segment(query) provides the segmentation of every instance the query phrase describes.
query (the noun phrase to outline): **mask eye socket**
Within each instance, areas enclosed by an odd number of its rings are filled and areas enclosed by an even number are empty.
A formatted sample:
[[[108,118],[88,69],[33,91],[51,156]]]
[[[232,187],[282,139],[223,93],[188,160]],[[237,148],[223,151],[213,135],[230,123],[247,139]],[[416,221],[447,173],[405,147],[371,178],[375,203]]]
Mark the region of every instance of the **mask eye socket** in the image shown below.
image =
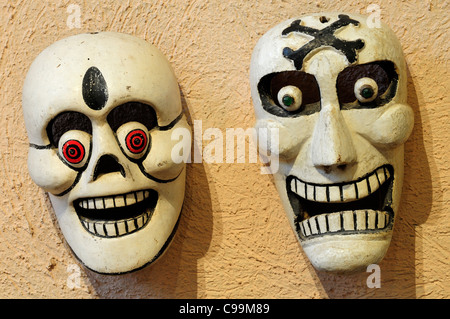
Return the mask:
[[[87,161],[90,151],[90,147],[91,135],[83,131],[74,130],[70,130],[63,134],[59,140],[58,150],[60,156],[64,161],[65,163],[74,168],[80,168],[84,167]]]
[[[378,95],[378,85],[373,79],[366,77],[357,80],[354,86],[354,93],[359,102],[364,103],[372,102]]]
[[[365,64],[349,66],[339,73],[336,84],[337,93],[341,109],[346,110],[357,108],[375,108],[383,106],[393,99],[397,92],[397,88],[398,76],[395,65],[389,61],[378,61]]]
[[[277,95],[278,102],[281,107],[290,112],[298,110],[301,107],[302,103],[302,93],[301,91],[298,87],[290,85],[284,87],[280,89]]]
[[[139,159],[145,155],[149,147],[150,141],[150,136],[146,127],[146,126],[141,123],[132,121],[124,124],[119,127],[117,131],[117,136],[121,145],[122,149],[127,156],[132,159]]]

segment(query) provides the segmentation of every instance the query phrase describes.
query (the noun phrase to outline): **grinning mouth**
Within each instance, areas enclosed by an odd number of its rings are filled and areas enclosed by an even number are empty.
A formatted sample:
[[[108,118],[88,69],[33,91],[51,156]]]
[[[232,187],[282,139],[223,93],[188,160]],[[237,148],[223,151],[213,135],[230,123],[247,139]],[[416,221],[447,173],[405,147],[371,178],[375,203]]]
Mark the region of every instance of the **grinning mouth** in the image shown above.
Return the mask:
[[[125,194],[113,195],[102,197],[76,199],[73,204],[83,227],[90,233],[96,236],[107,238],[115,238],[133,233],[143,228],[151,218],[158,199],[158,193],[152,189],[131,192]]]
[[[383,165],[372,172],[354,181],[331,184],[318,184],[306,182],[294,176],[288,176],[286,180],[288,197],[296,217],[294,221],[298,236],[303,240],[324,235],[372,233],[384,231],[392,228],[394,213],[391,208],[392,200],[393,170],[392,165]]]

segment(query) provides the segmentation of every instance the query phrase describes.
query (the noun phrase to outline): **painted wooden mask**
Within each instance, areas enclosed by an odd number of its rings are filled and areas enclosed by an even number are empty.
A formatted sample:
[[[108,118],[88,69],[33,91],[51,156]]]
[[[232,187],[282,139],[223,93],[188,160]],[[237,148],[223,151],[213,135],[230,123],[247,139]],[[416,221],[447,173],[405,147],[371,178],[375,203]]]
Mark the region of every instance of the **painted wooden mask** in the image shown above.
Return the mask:
[[[85,266],[94,271],[107,274],[119,274],[138,269],[153,262],[165,251],[175,231],[183,203],[185,187],[185,163],[173,163],[171,156],[172,145],[171,132],[178,127],[190,128],[182,111],[178,84],[171,67],[161,52],[152,45],[136,37],[112,32],[103,32],[71,36],[55,43],[43,51],[32,64],[25,80],[23,91],[23,112],[30,144],[28,160],[29,173],[35,183],[48,193],[63,235],[73,252]]]
[[[413,129],[413,111],[407,104],[406,67],[401,47],[393,32],[383,23],[378,27],[370,27],[365,16],[334,13],[320,13],[282,22],[262,36],[254,50],[251,63],[250,78],[253,103],[257,121],[256,128],[278,129],[279,143],[264,150],[279,160],[279,170],[273,172],[276,186],[289,221],[305,253],[316,269],[333,272],[351,272],[365,270],[368,265],[380,262],[387,250],[391,239],[394,222],[398,212],[403,178],[403,145]]]

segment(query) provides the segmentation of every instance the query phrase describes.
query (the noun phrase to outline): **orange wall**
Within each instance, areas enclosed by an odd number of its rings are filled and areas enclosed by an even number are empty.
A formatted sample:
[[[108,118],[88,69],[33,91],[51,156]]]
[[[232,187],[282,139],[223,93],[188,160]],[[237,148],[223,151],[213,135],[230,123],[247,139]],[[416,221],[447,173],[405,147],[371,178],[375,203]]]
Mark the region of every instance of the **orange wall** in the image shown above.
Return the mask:
[[[218,128],[225,134],[226,128],[247,128],[253,126],[254,120],[248,77],[251,52],[259,37],[278,22],[310,12],[337,11],[364,13],[372,1],[257,1],[146,1],[73,1],[10,1],[0,0],[0,73],[1,77],[0,162],[0,298],[336,298],[449,298],[450,291],[449,126],[449,52],[450,2],[438,0],[391,1],[380,0],[381,19],[391,26],[402,42],[409,70],[408,99],[415,112],[415,128],[405,147],[405,179],[401,208],[389,252],[381,263],[381,288],[369,288],[366,283],[369,273],[341,276],[318,273],[313,269],[296,240],[283,211],[272,178],[259,173],[259,164],[214,164],[202,163],[188,164],[188,184],[184,211],[174,243],[159,262],[140,271],[118,277],[98,275],[79,267],[60,234],[49,199],[29,178],[26,163],[28,144],[21,108],[21,87],[29,66],[38,53],[56,40],[77,33],[100,30],[117,31],[136,35],[158,46],[172,63],[180,83],[184,106],[193,120],[202,120],[203,129]],[[80,26],[71,18],[73,4],[80,8]]]

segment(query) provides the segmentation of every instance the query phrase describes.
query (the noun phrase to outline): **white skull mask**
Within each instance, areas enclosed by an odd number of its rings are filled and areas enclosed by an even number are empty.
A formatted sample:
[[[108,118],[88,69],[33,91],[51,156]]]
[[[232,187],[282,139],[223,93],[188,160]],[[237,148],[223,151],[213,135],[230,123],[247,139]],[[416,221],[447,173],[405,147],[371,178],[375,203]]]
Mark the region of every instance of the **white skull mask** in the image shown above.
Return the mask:
[[[185,164],[172,162],[171,153],[174,142],[171,138],[172,130],[179,127],[190,129],[182,112],[179,88],[171,66],[161,52],[152,45],[141,39],[120,33],[104,32],[76,35],[57,42],[43,51],[32,64],[25,80],[23,91],[23,105],[24,117],[30,143],[28,162],[29,173],[36,184],[48,192],[61,230],[68,244],[82,263],[91,270],[101,273],[114,274],[127,272],[141,268],[157,259],[165,250],[173,237],[183,204],[185,187]]]
[[[413,111],[406,103],[406,68],[400,44],[392,31],[385,25],[370,28],[365,16],[328,13],[312,15],[286,21],[274,27],[259,40],[254,50],[251,63],[250,79],[256,118],[256,128],[278,129],[279,146],[272,145],[263,151],[278,157],[279,169],[274,173],[275,183],[290,223],[309,259],[316,269],[334,272],[349,272],[365,270],[368,265],[377,263],[384,257],[391,239],[394,221],[398,211],[403,179],[403,145],[411,133],[413,125]]]

